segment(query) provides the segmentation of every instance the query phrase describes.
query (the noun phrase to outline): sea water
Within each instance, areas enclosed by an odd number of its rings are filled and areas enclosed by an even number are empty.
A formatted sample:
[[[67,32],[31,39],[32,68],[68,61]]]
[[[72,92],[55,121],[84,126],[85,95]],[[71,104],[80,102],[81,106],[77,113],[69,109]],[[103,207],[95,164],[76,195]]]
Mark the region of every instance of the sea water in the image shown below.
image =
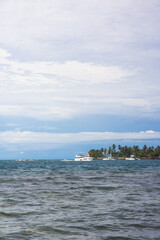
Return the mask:
[[[81,162],[54,160],[40,160],[31,162],[29,161],[22,162],[7,160],[9,161],[0,161],[0,239],[5,240],[15,239],[14,240],[22,239],[46,240],[73,239],[80,240],[146,240],[160,240],[160,160],[124,161],[103,161]]]

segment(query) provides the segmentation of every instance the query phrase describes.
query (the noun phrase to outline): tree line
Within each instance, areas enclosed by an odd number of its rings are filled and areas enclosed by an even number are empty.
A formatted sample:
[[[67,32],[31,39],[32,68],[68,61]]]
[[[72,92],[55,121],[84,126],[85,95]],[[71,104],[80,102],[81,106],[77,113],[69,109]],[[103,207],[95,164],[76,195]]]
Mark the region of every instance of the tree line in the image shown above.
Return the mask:
[[[155,148],[152,146],[148,147],[145,145],[144,144],[143,148],[139,148],[139,146],[137,145],[132,146],[134,147],[130,147],[118,145],[118,148],[114,143],[111,147],[98,149],[92,149],[88,152],[89,156],[96,158],[109,157],[113,157],[117,159],[120,158],[124,158],[129,157],[132,155],[133,155],[137,158],[142,158],[153,159],[160,158],[160,146],[155,147]]]

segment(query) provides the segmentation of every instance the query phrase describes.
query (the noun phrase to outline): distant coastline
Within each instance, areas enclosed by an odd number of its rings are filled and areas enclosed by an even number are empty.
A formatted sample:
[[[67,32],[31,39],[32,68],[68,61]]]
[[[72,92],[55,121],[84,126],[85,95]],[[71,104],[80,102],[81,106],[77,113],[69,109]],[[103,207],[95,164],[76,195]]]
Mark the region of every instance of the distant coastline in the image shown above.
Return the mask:
[[[113,143],[112,147],[97,149],[93,149],[89,150],[88,154],[90,157],[94,157],[96,159],[106,158],[111,157],[115,159],[119,160],[123,159],[128,158],[133,155],[134,155],[135,158],[144,159],[160,159],[160,148],[159,144],[158,146],[154,148],[153,146],[147,147],[145,144],[142,149],[141,147],[140,149],[138,145],[135,145],[132,147],[118,145],[118,147],[114,144]]]

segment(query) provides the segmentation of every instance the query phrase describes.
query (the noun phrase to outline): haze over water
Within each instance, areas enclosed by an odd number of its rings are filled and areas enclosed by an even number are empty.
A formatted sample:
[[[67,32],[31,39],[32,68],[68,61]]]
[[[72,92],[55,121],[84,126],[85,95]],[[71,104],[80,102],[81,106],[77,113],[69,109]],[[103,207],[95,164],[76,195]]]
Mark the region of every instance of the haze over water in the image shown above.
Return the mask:
[[[81,162],[53,160],[40,160],[31,162],[27,161],[23,162],[11,161],[0,161],[0,239],[6,240],[19,239],[49,240],[70,239],[87,240],[91,239],[116,240],[156,240],[160,239],[160,203],[159,199],[160,183],[160,160],[122,161],[103,161]]]

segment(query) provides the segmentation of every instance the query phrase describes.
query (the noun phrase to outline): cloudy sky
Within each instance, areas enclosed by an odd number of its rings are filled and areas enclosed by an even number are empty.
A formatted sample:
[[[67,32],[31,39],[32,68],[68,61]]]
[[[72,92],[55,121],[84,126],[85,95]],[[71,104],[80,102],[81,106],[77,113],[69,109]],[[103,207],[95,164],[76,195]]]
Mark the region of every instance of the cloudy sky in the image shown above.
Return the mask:
[[[144,0],[47,0],[0,0],[0,7],[0,133],[0,159],[7,158],[73,158],[75,153],[81,152],[85,153],[91,148],[100,146],[105,147],[114,143],[131,145],[136,144],[141,145],[146,144],[155,146],[159,144],[160,136],[160,66],[160,4],[159,0],[148,1]]]

